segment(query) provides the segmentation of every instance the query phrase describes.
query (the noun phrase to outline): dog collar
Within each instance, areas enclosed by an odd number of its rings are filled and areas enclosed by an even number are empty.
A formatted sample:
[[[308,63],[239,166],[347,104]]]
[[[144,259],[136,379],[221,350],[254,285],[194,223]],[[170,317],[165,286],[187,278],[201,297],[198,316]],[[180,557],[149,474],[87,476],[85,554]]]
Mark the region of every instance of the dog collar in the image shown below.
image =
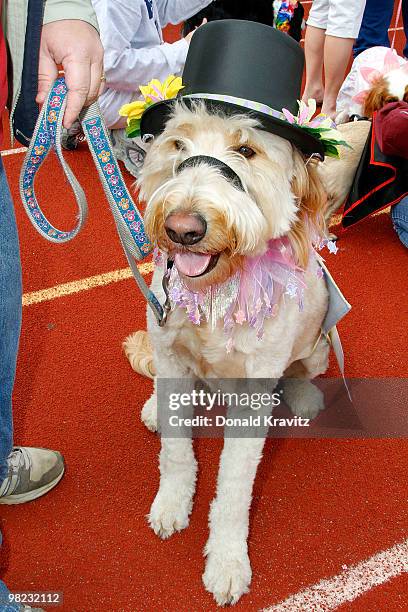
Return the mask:
[[[199,166],[203,163],[215,168],[230,182],[239,190],[244,191],[244,187],[240,178],[232,168],[224,162],[214,157],[203,155],[198,155],[187,158],[177,167],[177,173],[181,172],[186,168]]]

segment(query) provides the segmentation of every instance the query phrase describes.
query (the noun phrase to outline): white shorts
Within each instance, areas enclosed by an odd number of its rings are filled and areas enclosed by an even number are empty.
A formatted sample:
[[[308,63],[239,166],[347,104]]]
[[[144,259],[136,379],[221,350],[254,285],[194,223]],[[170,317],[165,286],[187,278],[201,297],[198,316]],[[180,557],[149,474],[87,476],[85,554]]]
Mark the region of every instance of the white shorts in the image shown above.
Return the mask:
[[[313,0],[308,19],[307,25],[326,30],[326,35],[343,38],[357,39],[363,17],[366,0]]]

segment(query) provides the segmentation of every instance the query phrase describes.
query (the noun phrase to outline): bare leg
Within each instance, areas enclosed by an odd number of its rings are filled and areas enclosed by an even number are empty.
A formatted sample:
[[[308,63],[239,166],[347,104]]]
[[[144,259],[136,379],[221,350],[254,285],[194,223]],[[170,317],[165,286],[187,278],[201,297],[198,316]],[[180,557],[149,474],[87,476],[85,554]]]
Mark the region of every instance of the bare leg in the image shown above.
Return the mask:
[[[302,98],[306,103],[309,98],[314,98],[318,103],[322,102],[324,93],[323,80],[323,63],[325,40],[325,30],[311,26],[307,26],[305,38],[306,77],[306,82],[304,92]]]
[[[322,108],[322,112],[334,118],[336,113],[336,102],[339,91],[344,79],[346,71],[351,55],[354,39],[337,37],[326,35],[324,47],[324,61],[325,83],[323,103]]]

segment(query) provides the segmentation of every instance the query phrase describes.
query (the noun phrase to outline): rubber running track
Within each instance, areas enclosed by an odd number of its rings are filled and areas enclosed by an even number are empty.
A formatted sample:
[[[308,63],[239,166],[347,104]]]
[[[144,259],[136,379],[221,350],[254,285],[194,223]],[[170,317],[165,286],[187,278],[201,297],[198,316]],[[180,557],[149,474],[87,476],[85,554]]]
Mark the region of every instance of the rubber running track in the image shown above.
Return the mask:
[[[139,418],[140,409],[151,392],[152,384],[132,372],[120,348],[126,334],[145,327],[145,307],[132,279],[126,278],[87,288],[87,282],[79,282],[68,295],[41,294],[39,302],[31,303],[29,293],[127,268],[87,149],[83,143],[78,151],[66,156],[86,189],[91,214],[84,232],[72,243],[60,247],[44,241],[34,231],[20,205],[17,185],[22,153],[3,157],[14,197],[21,242],[25,299],[23,326],[14,401],[16,443],[57,448],[66,455],[67,473],[55,491],[35,503],[2,509],[0,524],[5,538],[1,553],[1,575],[12,591],[64,591],[63,612],[142,611],[191,612],[217,609],[210,595],[205,592],[201,581],[209,504],[213,496],[221,441],[199,441],[196,446],[200,470],[190,528],[162,543],[148,527],[145,518],[158,486],[158,438],[146,430]],[[255,485],[249,544],[253,573],[251,592],[236,605],[236,612],[270,607],[315,584],[400,543],[407,539],[408,444],[406,440],[338,441],[282,440],[267,442]],[[340,326],[349,377],[408,377],[406,353],[407,292],[406,287],[407,253],[396,238],[388,214],[382,214],[348,231],[341,239],[339,254],[327,256],[327,264],[354,308]],[[74,202],[54,160],[50,160],[39,181],[42,204],[59,226],[74,224]],[[341,607],[341,611],[408,610],[408,575],[404,572]],[[402,48],[402,33],[398,31],[397,50]],[[338,374],[332,363],[329,374]]]

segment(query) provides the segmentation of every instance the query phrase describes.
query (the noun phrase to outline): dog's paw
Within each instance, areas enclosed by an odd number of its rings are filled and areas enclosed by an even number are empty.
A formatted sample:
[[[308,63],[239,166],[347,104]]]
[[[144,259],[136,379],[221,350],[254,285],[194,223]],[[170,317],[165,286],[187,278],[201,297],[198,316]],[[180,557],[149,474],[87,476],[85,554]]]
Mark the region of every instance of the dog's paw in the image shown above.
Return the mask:
[[[168,491],[164,492],[159,490],[153,503],[148,517],[148,521],[151,527],[157,535],[163,539],[170,537],[174,533],[182,530],[188,526],[189,522],[189,516],[191,512],[192,506],[191,496],[183,496],[175,491]]]
[[[248,555],[245,551],[230,553],[232,552],[219,553],[210,552],[207,557],[205,571],[203,575],[203,582],[207,590],[212,593],[218,605],[222,606],[236,603],[242,595],[248,592],[252,574],[250,563]]]
[[[284,392],[283,396],[285,401],[295,416],[311,419],[315,418],[325,407],[324,404],[324,395],[314,384],[307,380],[291,379],[286,379],[284,383]]]
[[[141,413],[141,420],[149,430],[153,432],[157,431],[157,398],[154,393],[145,403]]]

